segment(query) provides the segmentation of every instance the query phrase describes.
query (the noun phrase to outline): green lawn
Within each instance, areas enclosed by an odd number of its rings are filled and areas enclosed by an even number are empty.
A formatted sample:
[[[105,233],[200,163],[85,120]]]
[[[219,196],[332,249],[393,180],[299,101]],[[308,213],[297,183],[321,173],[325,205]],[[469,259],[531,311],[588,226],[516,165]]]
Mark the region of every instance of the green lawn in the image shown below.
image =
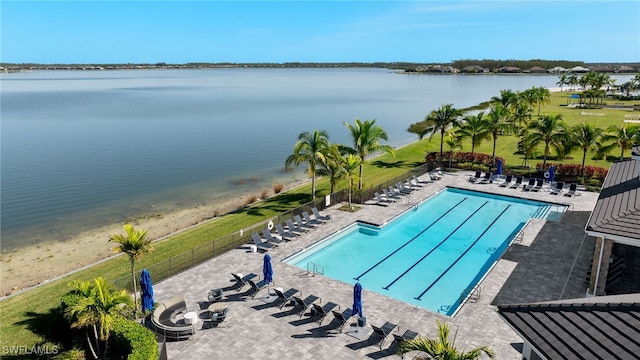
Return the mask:
[[[59,304],[60,296],[68,291],[67,284],[73,280],[90,280],[101,275],[111,281],[129,274],[128,258],[120,256],[112,259],[0,302],[0,350],[5,346],[14,346],[55,345],[60,341],[47,323],[49,312]],[[144,257],[136,268],[141,269],[150,265],[181,253],[188,249],[208,243],[213,240],[238,231],[309,201],[310,186],[307,185],[255,204],[252,206],[224,216],[156,243],[154,252]],[[422,163],[426,152],[439,150],[439,135],[435,135],[432,141],[424,140],[396,149],[397,155],[394,159],[384,154],[367,162],[364,171],[364,188],[386,181],[411,169]],[[542,107],[542,113],[557,113],[562,114],[567,124],[573,125],[586,121],[593,122],[603,127],[615,124],[621,124],[627,111],[615,109],[592,109],[583,111],[604,114],[604,116],[585,116],[580,114],[583,110],[566,108],[566,99],[570,92],[552,93],[552,103]],[[497,155],[506,158],[506,166],[519,166],[522,162],[522,156],[514,155],[517,139],[511,136],[500,136],[497,143]],[[329,186],[327,179],[321,179],[318,183],[318,195],[328,194]],[[486,141],[476,151],[490,154],[492,145],[491,141]],[[587,159],[589,165],[608,167],[610,162]],[[573,159],[564,162],[581,163],[581,153],[573,153]],[[465,142],[463,151],[470,151],[470,145]],[[345,188],[346,180],[339,184],[338,189]],[[530,165],[535,166],[537,160],[532,160]]]

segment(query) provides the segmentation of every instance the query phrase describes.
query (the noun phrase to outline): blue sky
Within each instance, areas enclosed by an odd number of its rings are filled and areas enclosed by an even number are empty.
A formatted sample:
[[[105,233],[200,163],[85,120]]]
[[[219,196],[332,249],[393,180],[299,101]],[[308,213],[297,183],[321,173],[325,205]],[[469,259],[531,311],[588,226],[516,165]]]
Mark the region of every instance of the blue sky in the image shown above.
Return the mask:
[[[459,59],[561,59],[591,62],[640,62],[640,1],[452,1],[282,1],[190,1],[89,1],[2,1],[0,61],[4,62],[65,63],[136,63],[239,62],[394,62],[448,62]]]

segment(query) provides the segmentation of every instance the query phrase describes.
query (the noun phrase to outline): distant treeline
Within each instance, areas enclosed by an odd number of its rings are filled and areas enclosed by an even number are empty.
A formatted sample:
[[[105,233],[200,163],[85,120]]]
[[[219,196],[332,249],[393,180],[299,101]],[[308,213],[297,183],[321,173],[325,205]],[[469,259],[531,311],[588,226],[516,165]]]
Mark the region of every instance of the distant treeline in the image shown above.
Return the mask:
[[[25,63],[0,63],[0,71],[45,70],[106,70],[129,69],[171,69],[194,68],[357,68],[382,68],[402,70],[409,70],[421,67],[437,65],[444,66],[450,66],[459,69],[469,66],[480,66],[486,69],[495,69],[503,67],[516,67],[522,69],[527,69],[537,66],[545,69],[549,69],[558,66],[565,68],[571,68],[577,66],[613,65],[625,65],[637,67],[640,63],[586,63],[582,61],[532,59],[533,60],[499,60],[487,59],[481,60],[463,59],[447,63],[386,62],[342,62],[338,63],[320,62],[295,62],[273,63],[266,62],[258,63],[244,63],[222,62],[218,63],[198,62],[179,64],[171,64],[162,62],[156,63],[133,63],[111,64],[47,64]]]

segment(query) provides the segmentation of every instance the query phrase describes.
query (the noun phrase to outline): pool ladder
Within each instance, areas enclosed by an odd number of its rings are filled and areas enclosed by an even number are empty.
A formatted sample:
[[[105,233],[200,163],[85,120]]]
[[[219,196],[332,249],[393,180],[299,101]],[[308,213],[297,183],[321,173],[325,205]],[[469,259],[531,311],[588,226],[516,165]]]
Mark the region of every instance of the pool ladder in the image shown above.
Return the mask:
[[[465,299],[468,301],[476,302],[480,299],[481,295],[481,286],[477,286],[468,288],[463,291],[462,292],[459,299],[459,303],[462,304]]]
[[[418,202],[411,196],[409,195],[405,195],[405,204],[409,207],[413,207],[414,212],[418,207]]]
[[[314,275],[319,274],[323,275],[324,273],[324,267],[323,267],[320,265],[312,262],[308,262],[306,267],[307,273],[308,274],[312,274],[312,276],[316,276]]]

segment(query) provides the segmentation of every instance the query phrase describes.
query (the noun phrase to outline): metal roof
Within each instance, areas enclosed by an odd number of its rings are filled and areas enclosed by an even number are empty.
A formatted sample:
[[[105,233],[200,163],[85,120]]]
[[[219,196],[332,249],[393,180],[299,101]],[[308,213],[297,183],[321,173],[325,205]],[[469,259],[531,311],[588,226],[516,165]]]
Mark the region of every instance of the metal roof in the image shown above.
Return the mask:
[[[632,159],[619,161],[612,164],[605,179],[597,202],[586,226],[586,231],[626,238],[632,241],[637,239],[640,246],[640,162]]]
[[[528,304],[498,306],[498,312],[504,320],[542,355],[548,359],[637,359],[640,352],[640,293],[620,296],[608,296],[580,299],[575,299]]]

